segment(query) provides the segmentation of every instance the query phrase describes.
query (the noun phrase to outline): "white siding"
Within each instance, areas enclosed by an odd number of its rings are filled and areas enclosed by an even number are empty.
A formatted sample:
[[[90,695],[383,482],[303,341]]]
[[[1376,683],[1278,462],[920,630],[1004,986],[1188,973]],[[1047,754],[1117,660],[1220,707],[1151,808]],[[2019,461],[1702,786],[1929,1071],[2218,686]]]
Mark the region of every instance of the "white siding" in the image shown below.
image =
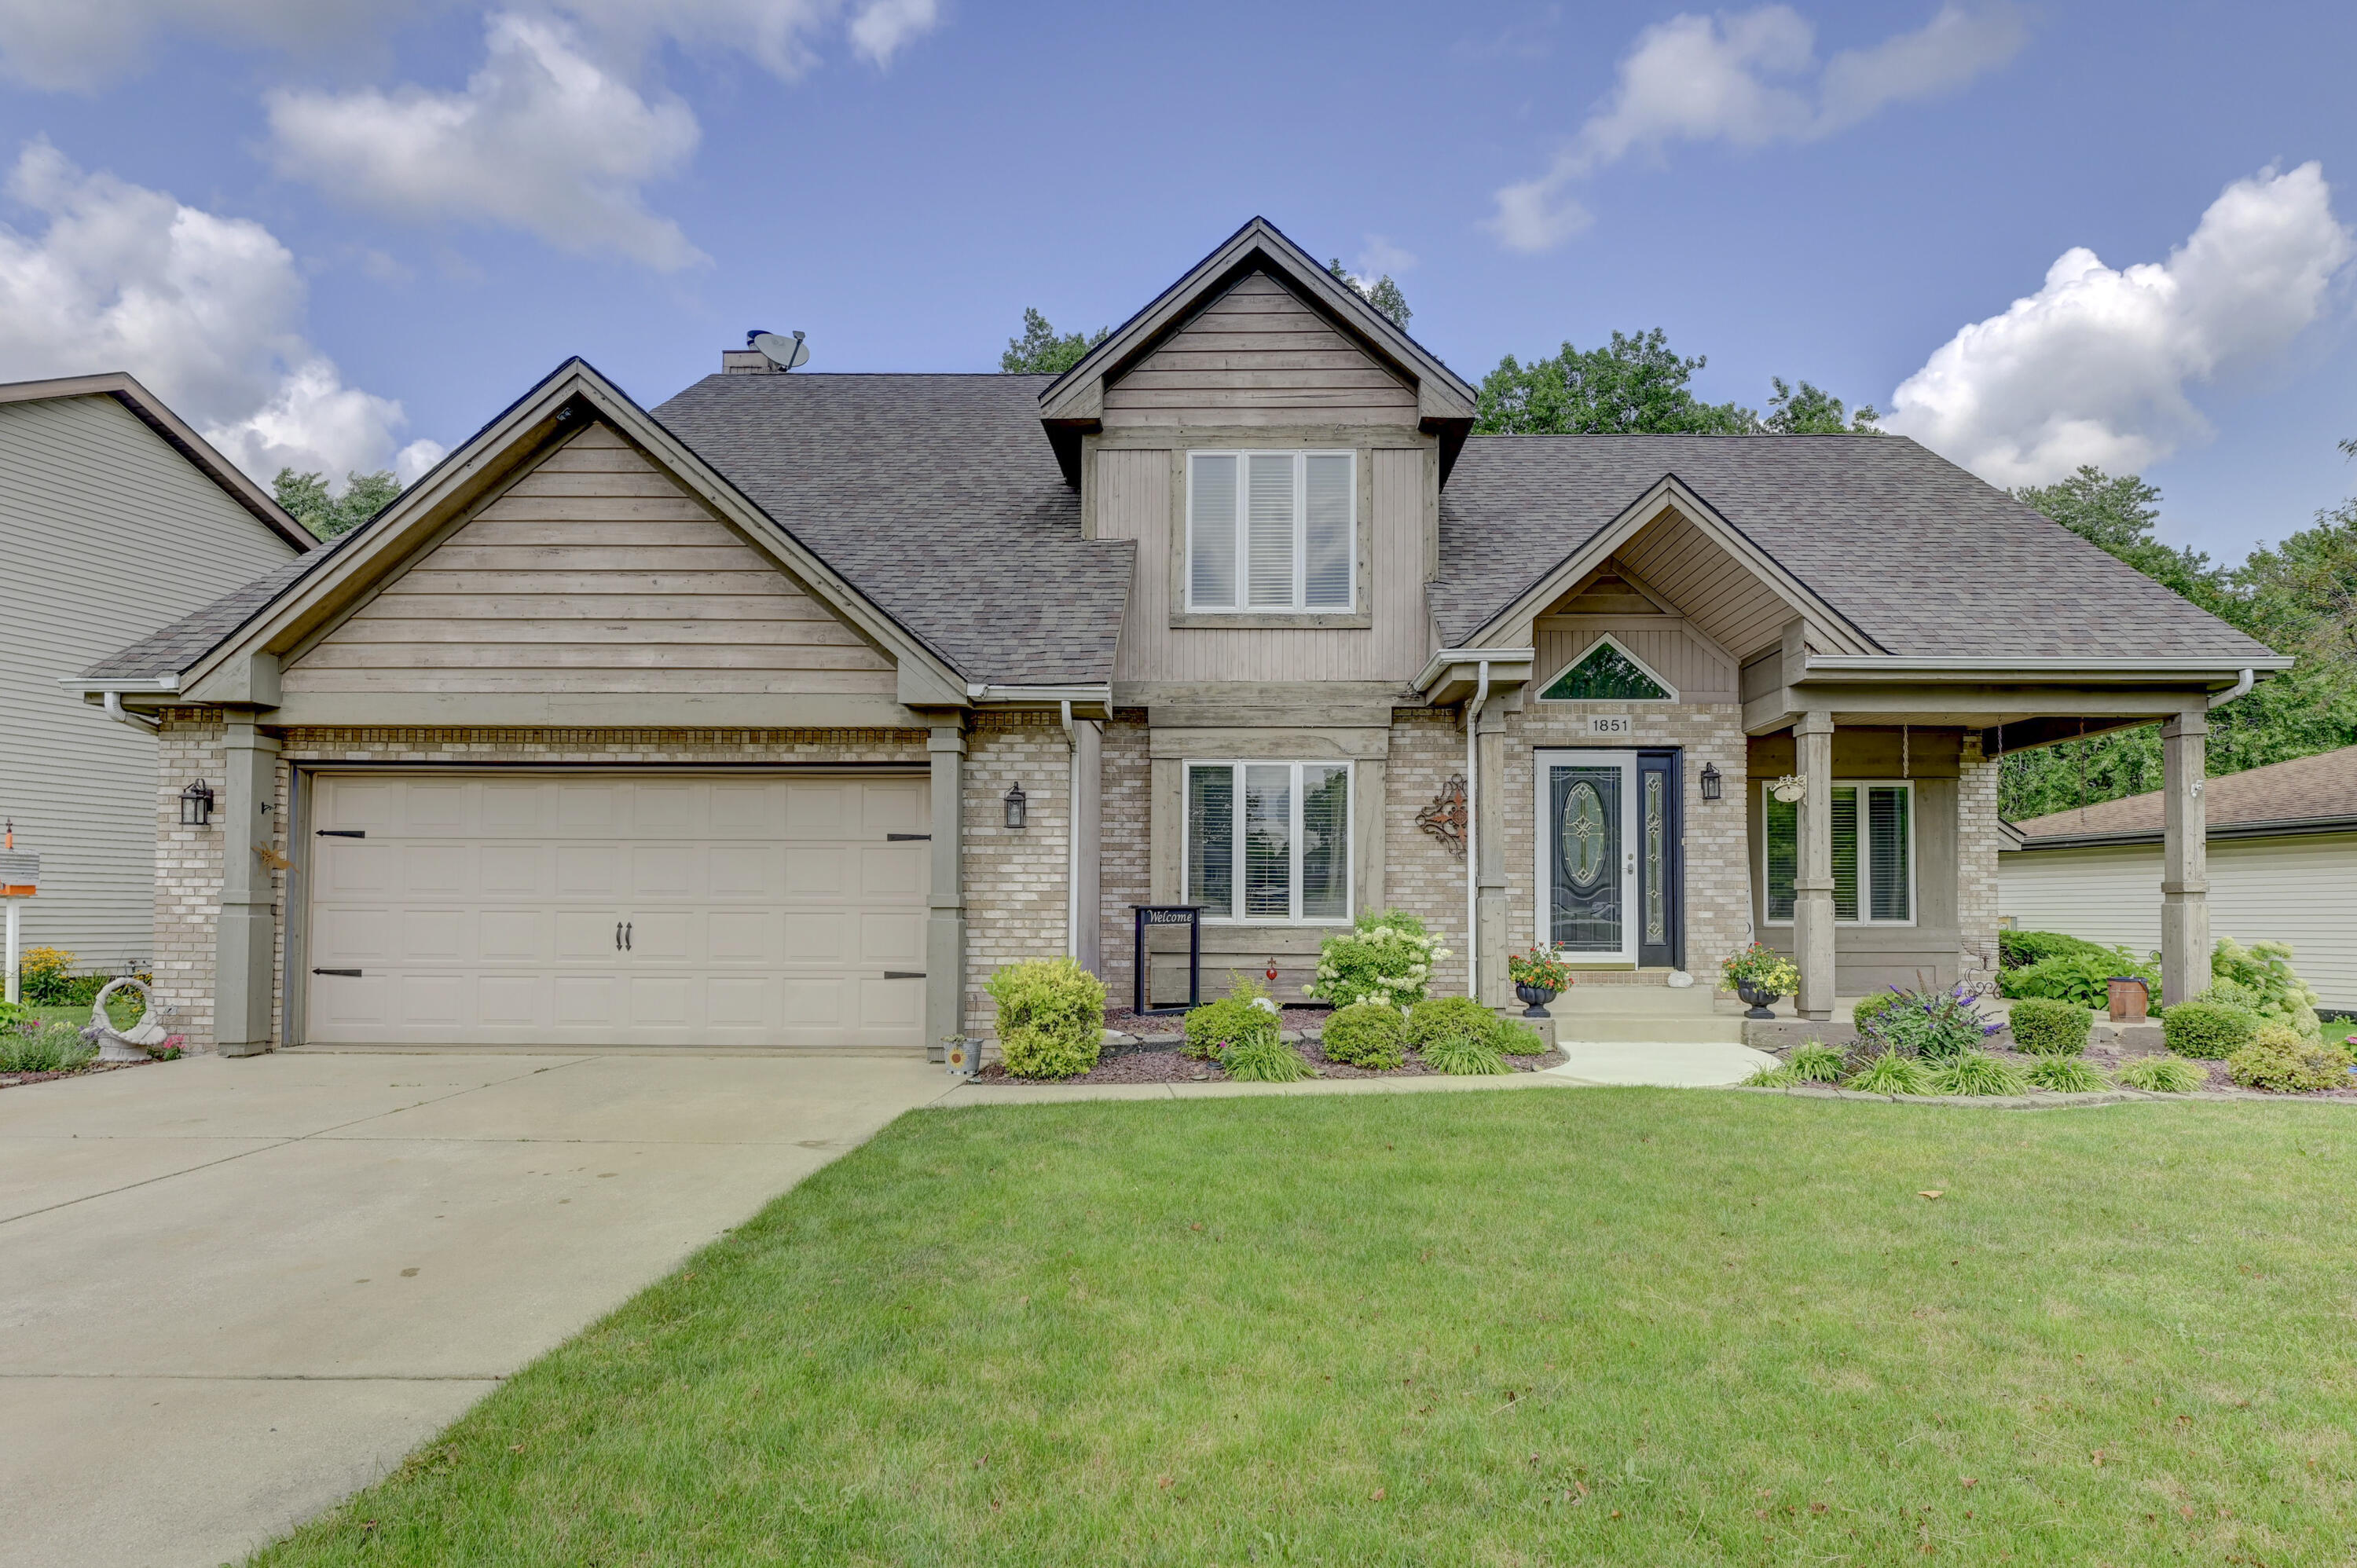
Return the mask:
[[[2357,834],[2213,841],[2208,848],[2212,932],[2245,943],[2277,940],[2292,945],[2295,968],[2330,1008],[2357,1010]],[[2020,929],[2058,931],[2145,954],[2159,948],[2161,847],[2152,844],[2006,853],[1999,856],[2000,915],[2014,917]]]
[[[65,947],[93,969],[153,956],[157,747],[151,736],[109,721],[59,683],[143,636],[232,591],[287,559],[294,550],[111,396],[91,395],[0,405],[0,578],[6,598],[0,622],[0,813],[16,822],[18,846],[42,854],[42,890],[22,915],[25,942]]]

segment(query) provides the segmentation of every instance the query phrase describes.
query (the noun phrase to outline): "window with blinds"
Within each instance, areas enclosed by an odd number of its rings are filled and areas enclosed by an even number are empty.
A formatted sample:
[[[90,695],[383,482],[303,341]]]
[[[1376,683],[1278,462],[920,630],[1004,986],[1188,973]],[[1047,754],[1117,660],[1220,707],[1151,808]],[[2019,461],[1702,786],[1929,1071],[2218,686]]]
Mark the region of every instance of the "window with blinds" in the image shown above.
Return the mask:
[[[1186,763],[1185,885],[1188,901],[1203,906],[1203,918],[1262,923],[1345,921],[1351,918],[1350,878],[1351,773],[1348,765],[1325,763],[1218,761]]]
[[[1355,455],[1349,452],[1197,452],[1188,454],[1187,603],[1189,610],[1350,611],[1355,604]]]
[[[1830,803],[1835,914],[1837,923],[1910,923],[1913,919],[1911,784],[1900,782],[1835,784]],[[1799,803],[1779,802],[1762,784],[1762,873],[1766,920],[1784,924],[1793,918],[1798,860]]]

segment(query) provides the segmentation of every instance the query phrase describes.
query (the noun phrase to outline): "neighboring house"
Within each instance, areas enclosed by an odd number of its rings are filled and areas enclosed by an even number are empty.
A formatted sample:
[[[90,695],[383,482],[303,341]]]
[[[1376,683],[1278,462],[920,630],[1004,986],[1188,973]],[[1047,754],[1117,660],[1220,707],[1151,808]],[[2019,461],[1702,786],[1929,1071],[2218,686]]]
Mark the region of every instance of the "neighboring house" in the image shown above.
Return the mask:
[[[113,971],[154,954],[159,779],[152,723],[94,724],[70,679],[130,638],[178,619],[316,545],[308,532],[129,375],[107,374],[0,385],[0,585],[5,585],[5,614],[0,617],[0,813],[14,822],[18,847],[41,854],[40,893],[22,909],[23,941],[70,950],[82,969]]]
[[[221,778],[222,808],[173,872],[188,913],[159,938],[159,977],[197,1035],[240,1052],[280,1042],[920,1046],[989,1024],[984,980],[1008,961],[1073,952],[1127,995],[1133,904],[1200,904],[1207,981],[1270,970],[1297,992],[1324,937],[1362,910],[1412,909],[1453,950],[1437,982],[1503,1004],[1509,948],[1554,942],[1595,978],[1661,983],[1760,936],[1800,954],[1804,1014],[1887,980],[1979,978],[1996,969],[1996,750],[2164,718],[2171,757],[2199,778],[2207,703],[2284,660],[1952,465],[1898,437],[1474,437],[1475,390],[1264,220],[1254,220],[1060,377],[776,373],[748,352],[649,413],[578,360],[560,366],[361,531],[90,670],[84,685],[163,717],[166,778]],[[2199,884],[2170,894],[2172,940],[2207,954]]]
[[[2276,940],[2292,945],[2295,967],[2329,1009],[2357,1013],[2357,746],[2208,779],[2202,791],[2208,843],[2208,895],[2213,932],[2244,942]],[[2157,912],[2163,870],[2164,795],[2156,791],[2011,823],[1999,857],[1999,912],[2022,929],[2057,931],[2145,953],[2161,946]]]

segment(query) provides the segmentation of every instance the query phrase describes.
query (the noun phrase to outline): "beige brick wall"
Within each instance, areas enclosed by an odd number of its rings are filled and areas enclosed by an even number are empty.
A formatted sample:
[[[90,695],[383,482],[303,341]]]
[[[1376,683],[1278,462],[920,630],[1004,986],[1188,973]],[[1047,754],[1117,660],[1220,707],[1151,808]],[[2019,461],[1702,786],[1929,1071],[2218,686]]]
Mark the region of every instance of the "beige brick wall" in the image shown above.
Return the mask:
[[[218,912],[222,889],[221,830],[218,821],[203,828],[180,826],[179,792],[192,780],[204,779],[220,794],[224,779],[223,728],[218,709],[177,708],[167,710],[158,736],[154,970],[156,1000],[172,1010],[167,1026],[184,1036],[186,1049],[209,1050],[213,1043],[213,986]]]
[[[2002,831],[1997,811],[1998,761],[1982,757],[1978,735],[1965,736],[1957,789],[1957,914],[1960,980],[1992,993],[1999,966],[1996,936],[1999,908],[1997,854]]]
[[[1505,842],[1511,950],[1527,950],[1538,938],[1534,750],[1540,747],[1604,746],[1583,732],[1591,714],[1628,714],[1635,723],[1631,736],[1608,743],[1612,750],[1682,747],[1684,965],[1702,983],[1715,983],[1719,961],[1745,942],[1750,930],[1750,893],[1746,810],[1747,743],[1738,704],[1634,703],[1541,703],[1533,699],[1506,717]],[[1722,778],[1722,799],[1702,802],[1697,780],[1705,764],[1715,764]]]
[[[994,1005],[982,987],[992,973],[1011,961],[1063,956],[1068,950],[1071,752],[1060,722],[1052,714],[979,714],[968,733],[963,820],[968,1034],[993,1033]],[[1027,827],[1018,831],[1005,827],[1004,796],[1019,782],[1027,798]]]
[[[1099,914],[1103,957],[1101,968],[1112,1005],[1126,1008],[1134,999],[1134,929],[1131,906],[1150,901],[1150,809],[1151,772],[1148,750],[1149,732],[1144,710],[1118,710],[1104,729],[1102,751],[1102,790]]]
[[[1451,713],[1415,709],[1394,709],[1387,768],[1384,828],[1384,907],[1415,914],[1451,955],[1436,965],[1430,989],[1434,994],[1467,994],[1467,866],[1465,859],[1417,826],[1416,816],[1433,803],[1448,780],[1465,776],[1465,736]]]

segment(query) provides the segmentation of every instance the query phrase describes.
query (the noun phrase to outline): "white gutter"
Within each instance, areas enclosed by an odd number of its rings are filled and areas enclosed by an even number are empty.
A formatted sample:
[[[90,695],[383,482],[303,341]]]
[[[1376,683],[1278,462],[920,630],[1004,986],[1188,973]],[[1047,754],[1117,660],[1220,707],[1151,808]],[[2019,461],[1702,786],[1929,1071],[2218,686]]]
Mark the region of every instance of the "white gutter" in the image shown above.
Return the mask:
[[[2218,676],[2225,671],[2217,660],[2128,659],[2023,658],[1995,660],[1964,657],[1917,658],[1811,654],[1805,660],[1806,676],[1856,679],[1902,677],[1965,680],[2067,675],[2103,681],[2148,681],[2182,677]],[[2240,672],[2254,675],[2259,671],[2276,671],[2291,669],[2295,660],[2279,655],[2252,660]]]
[[[2207,707],[2213,709],[2250,693],[2255,683],[2255,667],[2242,669],[2234,685],[2224,693],[2212,695],[2208,700]]]
[[[125,693],[177,693],[180,688],[180,676],[176,673],[167,673],[149,678],[132,678],[87,681],[78,677],[61,677],[57,682],[80,693],[92,694],[113,692]]]
[[[1486,657],[1480,660],[1477,690],[1464,711],[1468,743],[1465,844],[1468,871],[1468,925],[1465,947],[1468,963],[1468,996],[1478,1000],[1479,908],[1478,800],[1478,723],[1491,687],[1491,662]]]
[[[122,706],[120,692],[110,689],[103,693],[103,711],[110,719],[152,733],[159,732],[161,721],[144,715],[132,714]]]
[[[1432,655],[1412,683],[1413,689],[1426,692],[1447,669],[1454,664],[1481,662],[1511,663],[1535,660],[1535,649],[1457,648],[1440,650]]]
[[[1093,703],[1107,706],[1111,705],[1112,691],[1111,683],[1018,685],[971,682],[965,687],[968,699],[978,702],[1049,704]]]

